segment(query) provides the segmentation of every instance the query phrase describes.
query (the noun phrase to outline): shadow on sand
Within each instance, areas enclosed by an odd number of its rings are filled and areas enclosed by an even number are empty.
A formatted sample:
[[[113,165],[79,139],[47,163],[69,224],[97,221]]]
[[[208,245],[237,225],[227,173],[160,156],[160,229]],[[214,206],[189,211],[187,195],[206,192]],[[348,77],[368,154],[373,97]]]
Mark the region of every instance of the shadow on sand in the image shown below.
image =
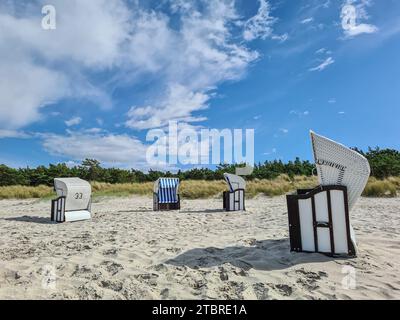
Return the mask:
[[[50,218],[33,216],[24,216],[22,217],[17,217],[5,218],[2,220],[10,221],[25,222],[29,223],[46,224],[57,224],[51,220]]]
[[[226,211],[222,209],[207,209],[205,210],[197,210],[190,211],[186,210],[182,210],[179,212],[186,214],[203,213],[203,214],[212,213],[226,213]]]
[[[270,239],[272,240],[257,241],[254,246],[236,246],[223,248],[223,249],[211,247],[207,248],[198,248],[190,250],[165,262],[168,264],[176,266],[185,266],[194,269],[221,266],[228,263],[236,267],[246,270],[254,269],[266,271],[271,270],[279,270],[289,268],[293,266],[301,264],[325,262],[334,260],[334,259],[322,254],[292,253],[290,251],[289,239]],[[335,258],[336,260],[344,260],[348,258]]]
[[[150,213],[154,212],[154,210],[150,209],[138,209],[136,210],[121,210],[116,212],[119,213],[147,213],[145,212]]]

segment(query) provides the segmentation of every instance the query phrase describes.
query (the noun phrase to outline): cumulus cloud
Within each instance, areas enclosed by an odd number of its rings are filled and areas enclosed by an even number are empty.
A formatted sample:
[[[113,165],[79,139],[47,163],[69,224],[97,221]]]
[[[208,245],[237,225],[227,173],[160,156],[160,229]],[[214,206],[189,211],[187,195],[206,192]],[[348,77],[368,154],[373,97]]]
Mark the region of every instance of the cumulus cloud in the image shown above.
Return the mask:
[[[68,95],[68,81],[62,73],[43,67],[34,64],[28,60],[20,60],[15,57],[4,61],[0,64],[0,96],[0,126],[4,128],[20,128],[40,118],[40,109],[63,96]],[[3,57],[2,49],[0,49],[0,59]]]
[[[180,2],[174,2],[173,8],[180,18],[180,29],[172,30],[168,25],[168,20],[163,14],[143,14],[137,26],[132,48],[133,52],[140,51],[140,64],[146,66],[149,71],[159,70],[158,77],[166,78],[159,97],[153,97],[151,103],[143,106],[133,106],[128,113],[127,127],[138,130],[164,126],[170,120],[178,120],[188,122],[196,122],[206,120],[203,116],[193,115],[198,111],[206,109],[215,89],[221,82],[240,79],[245,73],[249,64],[259,57],[258,53],[249,49],[233,39],[231,27],[238,19],[233,1],[204,1],[200,9],[190,3],[185,5]],[[158,43],[155,50],[152,43]],[[154,42],[154,37],[160,40]],[[138,55],[134,54],[136,61]]]
[[[87,158],[91,158],[96,159],[108,166],[128,166],[133,165],[146,167],[146,146],[139,140],[135,137],[127,135],[121,135],[106,133],[74,132],[68,131],[66,135],[50,134],[44,134],[40,137],[43,139],[43,146],[46,151],[53,155],[63,157],[77,161]]]
[[[79,100],[88,99],[99,107],[108,108],[113,106],[112,99],[108,93],[120,86],[133,89],[145,79],[152,83],[152,91],[137,104],[120,106],[118,112],[125,115],[124,123],[126,127],[136,130],[164,127],[170,120],[178,120],[190,124],[207,119],[199,113],[207,108],[221,83],[240,80],[245,76],[249,66],[259,58],[259,52],[248,47],[246,40],[271,38],[282,42],[287,40],[288,34],[276,35],[272,28],[277,19],[271,16],[269,1],[260,0],[260,7],[256,15],[248,20],[236,13],[235,0],[201,0],[195,1],[167,0],[159,7],[150,9],[140,1],[74,0],[53,0],[51,4],[57,9],[57,24],[55,30],[42,30],[41,25],[41,7],[48,3],[44,0],[32,0],[29,5],[18,5],[11,1],[0,4],[0,58],[2,62],[0,66],[0,127],[6,130],[17,130],[43,119],[46,113],[51,114],[51,106],[63,99]],[[133,163],[136,159],[132,150],[121,152],[122,148],[131,142],[142,151],[144,146],[136,138],[103,132],[95,128],[91,132],[69,133],[65,135],[48,135],[43,138],[45,150],[58,155],[80,160],[85,157],[94,157],[106,162],[115,158],[125,163],[130,156]],[[78,110],[72,110],[76,117],[65,122],[68,127],[79,124]],[[173,22],[165,10],[165,4],[175,13]],[[101,126],[103,119],[96,122]]]
[[[129,120],[126,123],[127,126],[134,129],[143,129],[161,127],[167,125],[169,121],[196,122],[205,120],[207,118],[192,116],[192,112],[201,110],[207,108],[207,103],[210,98],[208,94],[190,91],[187,87],[180,85],[174,85],[170,87],[166,97],[162,100],[162,104],[156,106],[132,107],[128,113]]]
[[[347,38],[351,38],[363,34],[369,34],[377,32],[378,28],[374,25],[365,23],[359,23],[359,21],[365,20],[369,18],[366,8],[372,4],[372,0],[346,0],[343,5],[341,12],[342,26],[344,33]]]
[[[2,76],[0,82],[0,125],[9,128],[20,128],[40,119],[43,108],[52,104],[60,99],[68,97],[84,97],[109,104],[106,94],[89,83],[82,70],[86,68],[98,70],[112,67],[120,61],[120,47],[127,33],[129,11],[122,1],[90,0],[84,1],[72,0],[68,1],[56,0],[52,1],[58,12],[56,30],[42,30],[39,13],[47,1],[41,0],[35,0],[28,6],[20,6],[11,2],[0,6],[0,58],[2,62],[0,66],[0,72]]]
[[[328,57],[327,59],[317,66],[309,69],[309,71],[322,71],[326,69],[329,66],[335,62],[335,61],[332,57]]]
[[[246,21],[236,13],[235,0],[166,1],[178,20],[178,24],[171,24],[170,18],[164,11],[157,9],[150,10],[136,1],[127,3],[123,0],[110,1],[104,0],[69,1],[55,0],[51,4],[56,8],[57,16],[56,29],[48,31],[41,28],[39,13],[43,5],[47,4],[45,0],[33,0],[30,6],[18,6],[12,3],[0,6],[0,26],[3,31],[0,35],[0,55],[3,78],[0,89],[0,124],[13,129],[21,128],[41,119],[44,108],[64,98],[85,98],[104,108],[112,107],[112,100],[107,93],[107,83],[111,83],[113,89],[120,84],[133,87],[144,76],[152,80],[157,93],[149,96],[149,103],[135,106],[128,112],[127,126],[134,129],[145,129],[164,125],[167,120],[199,121],[204,118],[194,113],[206,108],[217,86],[222,82],[240,79],[244,76],[249,65],[259,58],[259,53],[248,48],[233,32],[239,28],[247,40],[271,38],[282,42],[287,40],[288,34],[277,35],[273,33],[272,26],[277,19],[271,16],[269,1],[260,0],[260,8],[255,16]],[[92,83],[91,75],[108,71],[112,76],[103,87]],[[179,105],[179,109],[171,104]]]

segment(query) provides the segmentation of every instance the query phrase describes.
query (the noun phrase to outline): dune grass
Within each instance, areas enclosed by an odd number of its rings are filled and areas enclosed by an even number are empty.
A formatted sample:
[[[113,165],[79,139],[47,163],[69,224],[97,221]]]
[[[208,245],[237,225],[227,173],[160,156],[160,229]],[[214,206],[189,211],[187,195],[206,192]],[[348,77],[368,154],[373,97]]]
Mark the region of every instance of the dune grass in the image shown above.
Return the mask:
[[[246,196],[250,198],[260,195],[271,196],[278,196],[283,195],[298,189],[311,188],[317,186],[317,179],[314,177],[298,176],[291,178],[286,175],[282,175],[277,178],[272,180],[256,180],[248,182],[246,190]],[[92,185],[94,198],[103,197],[122,197],[134,195],[152,196],[153,186],[153,182],[143,183],[111,184],[105,183],[93,182]],[[204,199],[218,197],[227,189],[224,181],[211,181],[191,180],[182,182],[180,190],[181,197],[184,199]],[[0,188],[0,199],[47,199],[56,197],[52,187],[44,186],[31,187],[25,186],[5,186]],[[379,180],[371,178],[362,196],[371,197],[396,197],[400,192],[400,177],[393,177],[383,180]]]
[[[368,197],[396,197],[398,192],[400,192],[400,178],[398,177],[396,178],[394,177],[383,180],[378,180],[375,178],[370,178],[370,179],[363,193],[363,196]]]
[[[54,195],[53,188],[46,186],[38,186],[34,187],[26,186],[2,186],[0,189],[0,199],[22,199],[39,198],[43,198],[43,199],[52,197]]]

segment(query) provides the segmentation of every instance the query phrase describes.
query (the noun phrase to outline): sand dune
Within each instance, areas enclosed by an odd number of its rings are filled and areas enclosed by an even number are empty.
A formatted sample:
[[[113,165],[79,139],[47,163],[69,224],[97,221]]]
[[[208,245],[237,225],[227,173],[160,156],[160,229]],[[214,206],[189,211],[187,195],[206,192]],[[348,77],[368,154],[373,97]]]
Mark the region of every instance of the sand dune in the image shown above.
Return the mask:
[[[181,212],[154,213],[151,209],[152,202],[149,198],[136,197],[132,198],[105,198],[97,200],[93,205],[93,220],[76,223],[53,224],[49,221],[50,201],[22,200],[0,200],[0,298],[7,299],[251,299],[400,299],[400,199],[361,199],[351,214],[360,249],[359,257],[354,259],[333,259],[317,254],[297,254],[289,252],[286,204],[284,197],[270,198],[261,197],[247,201],[247,213],[227,213],[220,211],[221,203],[220,199],[183,201]]]

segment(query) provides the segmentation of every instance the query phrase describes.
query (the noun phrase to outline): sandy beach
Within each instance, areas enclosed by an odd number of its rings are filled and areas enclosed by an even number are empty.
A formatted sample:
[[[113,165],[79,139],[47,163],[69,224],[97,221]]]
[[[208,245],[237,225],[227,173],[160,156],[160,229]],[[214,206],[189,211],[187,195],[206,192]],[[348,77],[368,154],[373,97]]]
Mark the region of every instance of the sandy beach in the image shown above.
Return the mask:
[[[261,197],[247,201],[247,212],[221,212],[221,199],[182,201],[182,211],[156,213],[152,211],[152,200],[144,197],[124,198],[98,198],[92,205],[93,219],[85,222],[54,224],[50,222],[50,200],[0,200],[0,298],[5,299],[400,299],[400,199],[362,198],[351,213],[352,224],[356,232],[360,255],[353,259],[334,259],[318,254],[296,254],[289,251],[286,202],[284,197],[269,198]],[[349,273],[355,282],[348,281]]]

